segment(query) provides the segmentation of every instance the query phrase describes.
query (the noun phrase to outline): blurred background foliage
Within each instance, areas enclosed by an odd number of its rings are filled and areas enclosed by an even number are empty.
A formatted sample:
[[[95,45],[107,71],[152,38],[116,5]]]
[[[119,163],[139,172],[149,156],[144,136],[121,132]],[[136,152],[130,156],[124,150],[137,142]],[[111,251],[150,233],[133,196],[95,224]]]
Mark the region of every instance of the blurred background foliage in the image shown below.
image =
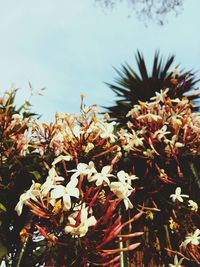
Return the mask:
[[[169,88],[168,95],[171,99],[180,98],[187,95],[190,100],[192,100],[194,105],[193,110],[196,111],[199,109],[199,97],[200,93],[198,87],[196,91],[195,85],[200,81],[196,76],[196,72],[192,70],[185,70],[175,63],[175,56],[173,55],[169,56],[165,62],[163,55],[161,57],[159,51],[156,52],[154,57],[151,71],[149,71],[146,65],[145,60],[141,52],[137,51],[135,58],[137,65],[137,70],[133,69],[129,64],[123,64],[120,69],[116,69],[117,76],[114,81],[114,84],[106,83],[115,94],[117,99],[114,106],[107,107],[107,111],[112,119],[118,122],[121,126],[125,126],[128,120],[126,115],[133,105],[137,104],[138,100],[143,101],[148,101],[154,94],[162,89]]]
[[[159,25],[163,25],[166,21],[168,16],[171,14],[173,14],[177,16],[179,14],[183,11],[183,6],[184,0],[95,0],[98,4],[102,5],[105,8],[113,8],[123,2],[127,2],[125,3],[129,6],[130,12],[129,16],[130,15],[131,17],[132,13],[136,14],[138,18],[146,22],[152,21],[158,23]]]

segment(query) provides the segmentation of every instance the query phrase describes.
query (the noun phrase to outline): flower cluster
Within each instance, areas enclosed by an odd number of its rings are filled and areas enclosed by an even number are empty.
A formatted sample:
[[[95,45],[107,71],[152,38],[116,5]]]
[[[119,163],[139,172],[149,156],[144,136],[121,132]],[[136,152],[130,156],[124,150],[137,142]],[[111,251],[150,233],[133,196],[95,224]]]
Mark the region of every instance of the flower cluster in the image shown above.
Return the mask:
[[[161,182],[168,183],[173,183],[177,178],[183,176],[180,169],[179,158],[188,155],[195,155],[199,154],[200,150],[199,144],[200,140],[200,117],[198,113],[192,113],[191,110],[192,105],[186,97],[182,99],[170,99],[167,95],[168,89],[156,93],[155,97],[152,97],[150,102],[143,102],[139,101],[139,104],[134,106],[127,115],[131,120],[127,123],[127,129],[123,129],[119,132],[119,136],[124,151],[127,153],[140,158],[146,159],[148,169],[153,168],[157,170],[157,177]],[[176,162],[176,171],[173,167],[173,173],[166,173],[166,171],[173,162]]]
[[[172,211],[172,216],[169,221],[170,223],[170,227],[173,233],[180,233],[180,228],[181,224],[182,224],[182,220],[185,220],[184,216],[185,217],[186,217],[189,222],[190,223],[183,224],[182,227],[182,231],[181,229],[182,235],[180,239],[180,234],[178,239],[179,241],[179,246],[183,253],[182,256],[185,258],[184,254],[190,255],[198,264],[198,256],[199,258],[198,250],[198,246],[200,243],[200,230],[194,224],[191,220],[198,211],[198,205],[195,201],[191,200],[191,199],[187,201],[186,199],[188,199],[190,195],[182,194],[181,192],[181,188],[177,187],[174,194],[171,194],[170,197],[173,200],[171,201],[176,203],[176,205]]]
[[[34,144],[42,155],[46,154],[50,151],[54,156],[58,156],[62,154],[69,155],[78,162],[81,156],[83,158],[89,155],[90,158],[95,157],[99,157],[108,153],[111,151],[116,151],[117,148],[120,149],[119,146],[115,146],[115,141],[117,140],[117,136],[114,133],[114,122],[109,123],[104,120],[101,120],[96,117],[96,107],[95,105],[88,108],[82,106],[81,115],[71,114],[66,114],[62,113],[55,116],[55,121],[48,125],[44,123],[40,124],[39,122],[35,121],[33,125],[33,131],[32,135],[34,139]]]
[[[199,254],[198,247],[199,243],[198,228],[198,203],[189,197],[196,190],[195,179],[198,180],[198,175],[193,164],[190,162],[196,157],[198,160],[200,149],[200,118],[199,113],[192,113],[192,104],[185,96],[181,99],[171,99],[167,96],[168,88],[159,92],[148,102],[143,102],[139,101],[138,105],[134,105],[127,115],[129,121],[126,128],[120,129],[118,133],[122,149],[122,158],[125,158],[124,164],[128,163],[133,165],[135,170],[135,174],[141,178],[136,182],[135,204],[146,214],[146,222],[144,220],[145,244],[140,254],[144,256],[149,253],[149,246],[156,253],[161,250],[170,257],[178,251],[179,255],[183,258],[199,264]],[[153,258],[149,260],[153,267],[156,263]],[[163,231],[166,233],[165,239],[161,238]],[[187,194],[182,194],[181,187]],[[169,194],[172,201],[169,204]],[[178,264],[178,260],[176,257],[174,261]],[[153,235],[149,238],[149,232]],[[129,169],[128,165],[125,169]]]
[[[55,122],[48,125],[44,124],[40,125],[36,120],[33,124],[31,147],[43,157],[50,154],[50,157],[46,157],[45,166],[49,169],[46,179],[43,183],[33,182],[29,190],[22,194],[15,208],[18,214],[21,215],[24,205],[28,206],[33,214],[34,214],[40,219],[36,226],[39,234],[55,244],[60,244],[71,248],[76,247],[72,253],[71,258],[66,260],[66,265],[73,261],[82,266],[86,261],[89,264],[106,264],[104,266],[108,266],[119,261],[119,254],[116,258],[115,254],[120,252],[133,250],[140,245],[140,242],[132,243],[124,243],[123,247],[117,245],[121,238],[124,242],[134,237],[138,237],[143,234],[141,231],[133,233],[127,231],[129,226],[140,217],[144,213],[135,210],[133,216],[128,219],[124,220],[124,210],[128,211],[134,207],[132,202],[135,193],[134,180],[139,179],[131,172],[127,172],[118,168],[117,164],[121,157],[120,147],[118,143],[118,138],[114,131],[114,122],[110,123],[96,117],[96,106],[88,108],[82,106],[82,114],[78,115],[56,114]],[[83,253],[84,249],[84,255],[80,260],[79,255]],[[81,245],[77,247],[77,239]]]
[[[30,135],[31,118],[26,110],[28,107],[29,103],[27,102],[23,105],[17,110],[14,109],[13,104],[16,93],[16,89],[10,92],[5,92],[0,101],[0,136],[1,134],[0,147],[1,159],[4,164],[7,160],[19,155],[25,156],[29,149]],[[21,114],[22,109],[25,111]]]
[[[3,155],[2,162],[16,153],[24,159],[31,155],[31,160],[37,158],[35,169],[28,172],[33,179],[32,184],[21,194],[15,208],[18,215],[25,214],[28,208],[32,213],[34,225],[30,232],[25,232],[25,236],[31,236],[33,240],[39,238],[42,242],[36,242],[40,252],[41,244],[44,240],[52,251],[58,247],[65,250],[62,262],[65,266],[119,266],[120,258],[128,251],[129,258],[135,265],[137,261],[144,265],[155,266],[162,263],[167,259],[171,266],[181,266],[182,261],[194,264],[199,264],[199,253],[198,204],[197,197],[191,193],[198,181],[197,172],[189,159],[197,159],[200,151],[200,114],[191,112],[191,104],[186,97],[179,99],[169,99],[166,88],[155,95],[150,102],[140,102],[134,106],[127,115],[130,120],[125,128],[121,129],[115,122],[110,122],[107,116],[100,119],[95,105],[87,108],[81,101],[81,115],[57,113],[54,121],[48,124],[30,119],[19,112],[13,111],[6,117],[1,116],[1,125],[4,129],[5,140],[9,139],[7,146],[13,142],[14,148],[10,146]],[[5,95],[0,101],[2,108],[8,106],[8,100]],[[42,258],[43,263],[53,265],[52,261]],[[170,263],[173,256],[174,264]]]

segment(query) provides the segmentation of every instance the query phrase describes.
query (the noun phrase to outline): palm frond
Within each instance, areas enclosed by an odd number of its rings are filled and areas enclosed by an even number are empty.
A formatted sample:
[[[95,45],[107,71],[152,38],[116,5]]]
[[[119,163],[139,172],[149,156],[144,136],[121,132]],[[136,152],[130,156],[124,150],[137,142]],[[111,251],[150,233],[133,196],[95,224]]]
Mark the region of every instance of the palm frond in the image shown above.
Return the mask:
[[[196,73],[192,71],[187,71],[181,70],[180,75],[176,77],[177,83],[173,83],[174,74],[169,70],[174,66],[178,69],[179,65],[174,65],[175,62],[175,56],[170,54],[166,60],[161,56],[159,51],[156,51],[154,56],[151,73],[149,74],[143,54],[138,50],[135,56],[136,64],[137,62],[138,72],[133,69],[128,63],[123,64],[119,70],[114,68],[118,76],[114,80],[114,84],[106,83],[111,90],[116,94],[117,98],[115,105],[110,107],[105,107],[112,118],[119,122],[121,126],[126,124],[127,120],[126,116],[127,112],[131,109],[133,105],[138,103],[138,100],[144,101],[148,101],[156,92],[162,89],[169,88],[168,96],[172,98],[183,97],[184,95],[188,95],[188,97],[194,104],[194,110],[197,110],[199,107],[199,93],[194,93],[191,91],[200,80],[195,77]]]

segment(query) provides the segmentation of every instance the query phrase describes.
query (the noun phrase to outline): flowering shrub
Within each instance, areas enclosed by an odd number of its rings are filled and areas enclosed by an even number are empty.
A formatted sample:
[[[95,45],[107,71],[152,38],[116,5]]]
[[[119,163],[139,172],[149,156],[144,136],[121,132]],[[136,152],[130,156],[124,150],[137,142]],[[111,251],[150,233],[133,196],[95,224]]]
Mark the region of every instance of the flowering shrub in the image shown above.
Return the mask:
[[[144,221],[144,256],[149,255],[147,262],[153,266],[168,262],[167,257],[172,256],[175,252],[187,260],[189,258],[196,263],[193,264],[199,263],[199,255],[197,247],[199,243],[197,234],[199,233],[197,227],[199,222],[198,211],[198,204],[193,200],[185,201],[190,195],[194,195],[195,190],[199,191],[199,185],[197,172],[195,172],[194,164],[195,160],[199,158],[200,146],[200,118],[199,113],[191,113],[192,106],[190,102],[187,98],[179,99],[170,99],[167,95],[167,90],[159,92],[153,97],[150,102],[140,102],[131,109],[127,115],[130,120],[127,124],[127,129],[121,129],[118,134],[121,142],[123,157],[129,159],[129,164],[133,166],[136,174],[141,178],[137,181],[136,188],[135,201],[142,211],[146,213],[146,221]],[[195,231],[195,240],[193,243],[189,241],[188,236],[192,236]],[[189,195],[180,193],[182,187]],[[192,246],[184,246],[187,244],[192,244]],[[162,256],[159,254],[162,250]]]
[[[141,236],[143,232],[128,232],[128,226],[142,216],[143,212],[135,212],[131,218],[127,219],[122,218],[125,210],[132,209],[133,205],[129,198],[135,191],[133,180],[138,178],[131,173],[127,173],[116,166],[121,156],[120,148],[117,137],[114,133],[114,123],[110,123],[96,117],[96,107],[94,106],[87,108],[82,104],[81,111],[81,115],[56,114],[55,121],[49,124],[40,124],[35,120],[32,127],[32,138],[28,146],[43,157],[50,155],[44,161],[45,165],[48,170],[48,175],[46,179],[43,183],[33,182],[29,190],[22,194],[18,203],[15,209],[20,216],[24,205],[28,206],[32,212],[39,218],[36,227],[38,234],[43,236],[49,242],[67,247],[70,252],[66,257],[63,263],[67,266],[75,265],[73,266],[87,266],[87,264],[95,264],[103,266],[108,266],[111,264],[118,266],[120,258],[119,252],[134,250],[141,243],[132,241],[127,245],[120,247],[119,241],[131,240],[132,238]]]
[[[14,216],[9,222],[9,216],[15,207],[16,212],[22,220],[18,222],[19,231],[15,234],[20,237],[25,254],[18,256],[19,242],[6,249],[15,256],[10,260],[25,267],[31,256],[33,266],[40,266],[44,264],[48,266],[123,266],[122,262],[126,259],[128,266],[181,266],[182,262],[186,266],[196,266],[200,261],[198,248],[200,237],[198,207],[198,197],[199,189],[197,159],[199,158],[200,124],[199,114],[191,112],[191,104],[187,98],[170,100],[166,90],[158,93],[148,102],[140,102],[131,109],[127,115],[130,120],[126,128],[120,129],[115,122],[109,122],[107,115],[100,119],[97,113],[96,106],[86,107],[81,99],[81,115],[56,114],[54,121],[48,124],[39,122],[27,113],[16,112],[14,105],[7,100],[11,95],[14,101],[15,92],[1,99],[1,122],[2,136],[6,136],[1,142],[1,168],[5,169],[1,176],[1,191],[6,197],[0,201],[3,213],[8,215],[3,222],[2,234],[4,229],[12,233],[17,220]],[[16,178],[23,174],[29,182],[23,187]],[[11,198],[11,194],[5,194],[8,187],[15,200],[10,207],[5,198]],[[8,116],[4,115],[9,109],[13,110]],[[17,166],[11,164],[11,160],[15,163],[18,158]],[[10,179],[6,185],[6,176]]]

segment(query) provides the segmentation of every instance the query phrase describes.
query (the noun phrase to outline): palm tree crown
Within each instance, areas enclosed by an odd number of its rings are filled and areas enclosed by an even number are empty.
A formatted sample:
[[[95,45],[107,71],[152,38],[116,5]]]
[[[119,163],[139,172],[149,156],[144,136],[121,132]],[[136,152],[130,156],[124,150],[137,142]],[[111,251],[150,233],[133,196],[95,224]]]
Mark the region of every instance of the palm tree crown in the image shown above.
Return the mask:
[[[200,80],[195,80],[195,75],[190,71],[185,72],[181,71],[178,74],[178,65],[173,71],[171,67],[172,67],[174,63],[175,56],[173,55],[169,56],[165,63],[157,50],[154,57],[153,64],[151,74],[148,73],[145,61],[143,55],[138,50],[135,57],[138,69],[140,70],[138,74],[130,65],[126,64],[122,65],[121,70],[115,69],[118,75],[116,79],[114,84],[107,84],[116,94],[119,99],[116,101],[115,105],[110,107],[106,107],[107,110],[111,118],[117,120],[121,125],[125,125],[127,121],[126,115],[133,105],[138,103],[138,100],[143,101],[148,101],[155,93],[161,89],[169,88],[168,95],[171,98],[181,98],[192,89],[194,89],[195,84]],[[196,103],[199,98],[200,92],[196,93],[191,93],[188,97],[196,106],[194,104],[194,110],[198,110],[198,103]]]

